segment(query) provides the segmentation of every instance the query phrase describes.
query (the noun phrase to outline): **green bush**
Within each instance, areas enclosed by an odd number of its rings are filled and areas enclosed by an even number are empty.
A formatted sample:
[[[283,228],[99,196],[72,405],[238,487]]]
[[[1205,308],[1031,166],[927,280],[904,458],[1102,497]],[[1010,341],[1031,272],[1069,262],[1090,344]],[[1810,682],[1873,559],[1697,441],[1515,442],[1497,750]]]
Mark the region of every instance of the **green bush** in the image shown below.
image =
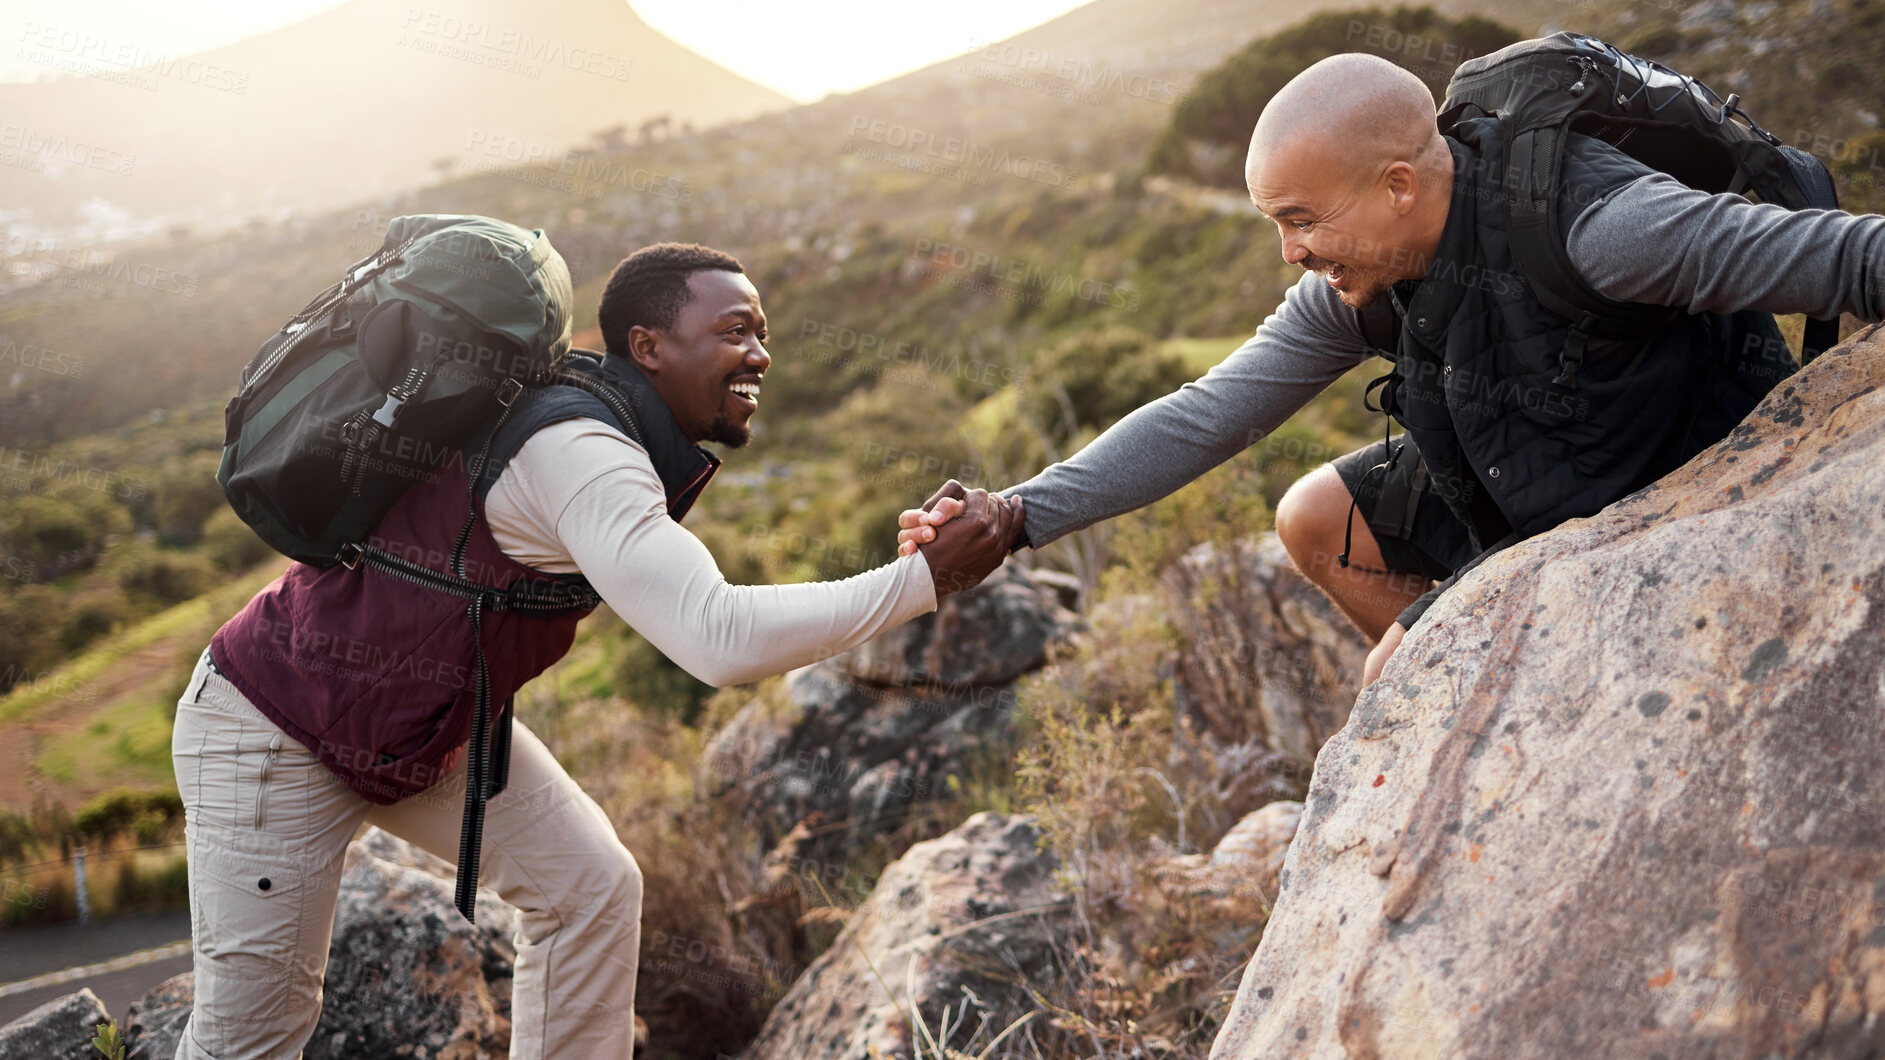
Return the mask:
[[[0,521],[0,555],[30,566],[33,581],[49,581],[64,573],[93,566],[109,538],[130,529],[130,520],[124,509],[101,493],[80,488],[65,490],[53,495],[31,494],[10,499]]]
[[[1199,79],[1147,156],[1149,168],[1228,188],[1244,189],[1243,165],[1246,147],[1259,114],[1275,93],[1305,68],[1330,55],[1349,52],[1375,53],[1423,78],[1439,101],[1454,67],[1468,57],[1485,54],[1521,39],[1519,32],[1476,15],[1457,20],[1444,17],[1430,7],[1332,11],[1316,15],[1279,32],[1254,41]],[[1416,39],[1443,43],[1439,51],[1387,46]]]
[[[116,789],[91,798],[73,815],[72,827],[75,834],[85,840],[103,842],[121,835],[132,835],[144,846],[161,842],[183,819],[184,809],[180,798],[175,792]]]
[[[639,707],[654,714],[673,717],[690,726],[698,718],[706,701],[715,691],[714,687],[699,681],[669,659],[644,638],[632,631],[626,631],[623,651],[614,673],[615,691]]]
[[[132,913],[157,912],[188,907],[188,865],[185,856],[171,856],[155,866],[147,866],[137,857],[126,854],[118,857],[115,884],[109,895],[108,908],[101,910],[102,915],[119,916]]]
[[[243,571],[277,554],[227,505],[210,515],[201,527],[201,541],[203,554],[222,571],[232,573]]]
[[[59,645],[62,652],[68,655],[79,651],[130,618],[130,604],[121,586],[106,582],[87,587],[74,595],[66,605],[59,633]]]
[[[0,693],[31,680],[36,673],[51,666],[59,656],[59,627],[46,616],[58,614],[61,596],[48,586],[32,585],[0,597]]]
[[[215,478],[217,459],[216,454],[199,454],[183,465],[162,474],[152,487],[152,518],[160,543],[174,547],[194,544],[203,537],[205,521],[221,511],[233,515]]]
[[[1195,375],[1179,356],[1159,352],[1159,343],[1150,336],[1129,328],[1116,326],[1095,331],[1079,333],[1044,351],[1036,360],[1027,402],[1038,422],[1052,425],[1049,433],[1062,440],[1085,428],[1101,429],[1130,412],[1182,386]]]
[[[127,549],[115,560],[116,579],[126,593],[161,607],[166,607],[192,598],[207,590],[216,581],[216,573],[209,560],[198,554],[168,551],[140,543]]]

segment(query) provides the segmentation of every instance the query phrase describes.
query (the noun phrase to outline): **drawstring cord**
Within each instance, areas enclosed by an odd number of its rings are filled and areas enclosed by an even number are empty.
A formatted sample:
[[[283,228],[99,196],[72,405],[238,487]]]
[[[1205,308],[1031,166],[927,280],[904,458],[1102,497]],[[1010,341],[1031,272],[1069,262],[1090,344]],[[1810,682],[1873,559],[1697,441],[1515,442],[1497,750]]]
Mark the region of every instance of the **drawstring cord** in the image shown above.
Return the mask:
[[[1351,505],[1345,520],[1344,548],[1337,558],[1339,567],[1346,569],[1350,566],[1349,557],[1352,548],[1352,536],[1354,516],[1358,506],[1359,496],[1371,477],[1378,472],[1391,473],[1406,445],[1405,441],[1399,446],[1392,445],[1391,428],[1392,424],[1387,407],[1392,400],[1392,387],[1383,385],[1391,383],[1395,373],[1391,371],[1370,381],[1365,388],[1363,398],[1364,410],[1384,413],[1384,444],[1385,460],[1366,470],[1351,495]],[[1381,392],[1380,404],[1370,405],[1368,400],[1378,388]]]

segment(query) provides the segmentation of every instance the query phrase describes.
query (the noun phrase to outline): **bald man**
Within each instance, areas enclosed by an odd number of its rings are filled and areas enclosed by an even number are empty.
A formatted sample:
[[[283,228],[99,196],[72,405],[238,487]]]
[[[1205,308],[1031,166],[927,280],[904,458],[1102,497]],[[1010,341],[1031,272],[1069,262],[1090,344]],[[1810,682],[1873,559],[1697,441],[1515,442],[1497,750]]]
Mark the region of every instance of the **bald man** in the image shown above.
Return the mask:
[[[1512,260],[1502,187],[1506,138],[1496,118],[1470,119],[1441,134],[1429,89],[1415,76],[1374,55],[1342,54],[1315,63],[1278,92],[1257,120],[1245,169],[1251,198],[1280,231],[1284,258],[1306,272],[1251,338],[1203,377],[1125,417],[1080,452],[1003,494],[1026,497],[1026,516],[1011,546],[1036,545],[1161,498],[1255,443],[1348,370],[1379,353],[1397,362],[1383,401],[1406,431],[1342,457],[1295,482],[1276,509],[1276,530],[1295,562],[1377,644],[1364,669],[1368,684],[1438,594],[1491,551],[1602,507],[1664,475],[1727,434],[1794,365],[1769,313],[1885,317],[1885,217],[1782,208],[1694,190],[1595,139],[1573,134],[1566,141],[1557,218],[1573,268],[1593,291],[1620,302],[1672,307],[1640,334],[1590,343],[1578,360],[1568,321],[1539,305]],[[959,509],[954,501],[903,513],[899,546],[909,550]]]

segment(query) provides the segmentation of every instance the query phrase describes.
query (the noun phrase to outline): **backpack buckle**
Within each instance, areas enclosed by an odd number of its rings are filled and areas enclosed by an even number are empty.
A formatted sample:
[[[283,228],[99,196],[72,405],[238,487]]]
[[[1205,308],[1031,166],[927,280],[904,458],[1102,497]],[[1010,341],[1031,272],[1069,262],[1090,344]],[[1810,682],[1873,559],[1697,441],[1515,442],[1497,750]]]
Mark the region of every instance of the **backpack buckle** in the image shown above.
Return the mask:
[[[1567,333],[1565,343],[1560,353],[1560,374],[1552,380],[1553,385],[1563,386],[1571,390],[1576,390],[1576,374],[1584,359],[1589,337],[1588,329],[1594,322],[1592,318],[1586,317],[1584,321]]]
[[[513,377],[508,377],[499,386],[496,393],[497,400],[500,405],[508,408],[523,391],[524,387],[520,381]]]
[[[360,544],[351,542],[341,546],[337,553],[337,559],[341,565],[350,570],[357,569],[359,563],[364,554],[364,549]]]

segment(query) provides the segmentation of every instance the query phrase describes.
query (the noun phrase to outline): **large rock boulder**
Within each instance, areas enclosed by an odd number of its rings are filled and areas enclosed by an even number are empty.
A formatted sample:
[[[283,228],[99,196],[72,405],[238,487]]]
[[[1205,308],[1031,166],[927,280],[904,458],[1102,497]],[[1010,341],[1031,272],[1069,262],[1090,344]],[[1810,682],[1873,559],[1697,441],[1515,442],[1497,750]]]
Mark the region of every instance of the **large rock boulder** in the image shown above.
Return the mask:
[[[1015,1019],[1033,1008],[1021,983],[1042,983],[1056,975],[1056,938],[1067,929],[1069,902],[1054,886],[1055,859],[1038,848],[1039,833],[1029,818],[984,812],[941,837],[915,845],[885,871],[866,902],[853,912],[838,939],[799,977],[771,1013],[744,1060],[855,1060],[869,1056],[910,1057],[919,1033],[909,1020],[920,1018],[933,1034],[942,1026],[942,1008],[971,1009],[961,1026],[987,1028],[973,1044],[967,1032],[940,1044],[975,1052]]]
[[[1875,327],[1782,384],[1732,434],[1656,485],[1496,556],[1462,579],[1413,630],[1318,759],[1300,833],[1288,852],[1281,898],[1213,1050],[1212,1057],[1485,1057],[1732,1058],[1880,1056],[1885,1042],[1885,552],[1885,343]]]
[[[487,892],[479,892],[476,929],[456,913],[448,864],[375,829],[348,848],[330,947],[322,1018],[306,1049],[307,1060],[387,1056],[465,1060],[506,1057],[509,1049],[509,995],[516,911]],[[187,973],[166,982],[130,1008],[126,1021],[129,1056],[165,1060],[172,1056],[193,1004],[192,975]]]
[[[1257,740],[1308,765],[1320,747],[1347,719],[1371,644],[1320,590],[1299,573],[1274,532],[1227,546],[1204,544],[1193,549],[1161,577],[1162,603],[1183,644],[1175,668],[1187,714],[1204,734],[1225,745]]]
[[[792,672],[781,695],[756,699],[715,735],[703,757],[704,789],[733,803],[769,848],[809,816],[834,826],[799,854],[830,860],[903,821],[912,804],[947,796],[949,775],[965,776],[979,757],[1005,745],[1012,732],[1015,708],[1012,680],[1042,665],[1048,645],[1078,623],[1062,605],[1057,589],[1022,570],[1003,568],[973,593],[954,594],[939,609],[833,659]]]
[[[0,1029],[0,1060],[96,1060],[100,1054],[91,1044],[98,1025],[107,1022],[110,1018],[99,998],[89,988],[48,1001]]]

